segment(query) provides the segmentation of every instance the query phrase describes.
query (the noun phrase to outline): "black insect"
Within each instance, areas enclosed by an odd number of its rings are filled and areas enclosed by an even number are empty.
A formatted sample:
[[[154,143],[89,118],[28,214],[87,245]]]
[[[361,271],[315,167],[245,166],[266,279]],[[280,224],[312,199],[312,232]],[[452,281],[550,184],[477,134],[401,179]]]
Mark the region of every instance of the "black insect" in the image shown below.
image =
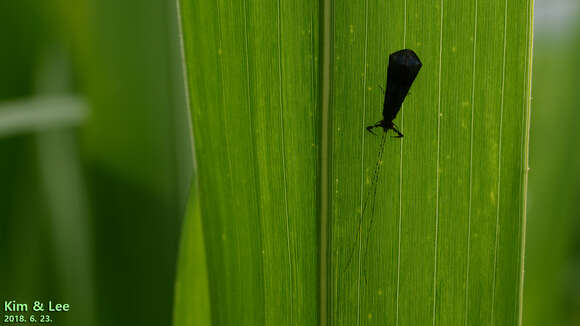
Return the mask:
[[[389,64],[387,70],[387,80],[385,96],[383,108],[383,119],[375,124],[366,128],[369,132],[373,133],[372,129],[378,127],[382,127],[385,133],[390,129],[397,133],[397,139],[404,136],[397,128],[398,128],[393,122],[401,108],[403,102],[408,93],[411,86],[423,64],[414,51],[409,49],[404,49],[393,53],[389,57]]]
[[[378,158],[374,169],[369,192],[366,194],[359,217],[358,227],[356,231],[355,242],[352,247],[351,251],[346,260],[345,268],[349,269],[357,248],[360,252],[364,251],[364,257],[361,259],[365,261],[368,250],[370,235],[374,221],[374,215],[377,187],[379,180],[380,169],[386,141],[386,133],[390,129],[397,133],[397,139],[404,136],[393,123],[412,84],[417,76],[422,64],[420,60],[413,50],[405,49],[391,54],[389,57],[389,63],[387,71],[387,81],[383,111],[383,119],[374,125],[365,128],[373,134],[372,129],[378,127],[382,127],[384,131],[379,148]],[[369,204],[370,199],[370,219],[366,228],[366,240],[363,242],[361,237],[363,232],[363,220]],[[366,280],[366,267],[364,273]]]

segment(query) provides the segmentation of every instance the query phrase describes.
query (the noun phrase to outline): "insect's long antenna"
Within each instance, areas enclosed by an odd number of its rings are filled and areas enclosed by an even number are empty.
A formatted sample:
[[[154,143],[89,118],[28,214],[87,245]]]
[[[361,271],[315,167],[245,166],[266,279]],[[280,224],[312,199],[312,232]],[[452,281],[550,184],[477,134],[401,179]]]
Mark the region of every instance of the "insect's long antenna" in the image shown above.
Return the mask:
[[[374,223],[374,217],[376,198],[379,176],[380,168],[382,164],[382,157],[384,152],[384,148],[386,140],[386,132],[384,132],[382,138],[379,153],[378,159],[375,168],[373,178],[374,187],[373,188],[373,198],[371,206],[370,222],[369,223],[366,240],[365,241],[365,254],[363,260],[363,265],[365,265],[365,271],[364,273],[366,281],[366,259],[368,252],[368,246],[370,238],[370,234],[372,231],[372,227]]]
[[[377,161],[373,172],[373,176],[371,184],[371,190],[373,194],[372,214],[374,214],[374,204],[376,196],[376,190],[379,173],[381,164],[382,156],[384,151],[384,147],[386,140],[386,130],[381,137],[381,142]],[[356,235],[354,243],[356,244],[358,240],[359,235],[362,231],[362,226],[364,213],[367,207],[368,200],[371,196],[369,191],[364,201],[362,210],[359,218],[359,222],[358,227],[356,230]],[[348,258],[346,263],[345,270],[349,267],[355,252],[355,245],[353,245],[351,253]],[[371,217],[371,227],[373,222],[372,215]],[[366,241],[368,245],[368,235]]]

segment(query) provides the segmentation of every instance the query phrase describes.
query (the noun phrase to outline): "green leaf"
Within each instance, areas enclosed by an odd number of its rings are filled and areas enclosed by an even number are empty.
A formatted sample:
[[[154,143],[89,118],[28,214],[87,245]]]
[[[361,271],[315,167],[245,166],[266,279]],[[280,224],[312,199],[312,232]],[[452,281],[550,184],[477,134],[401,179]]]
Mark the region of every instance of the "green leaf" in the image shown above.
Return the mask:
[[[205,262],[206,258],[200,210],[199,191],[194,187],[190,194],[187,211],[183,226],[183,233],[187,235],[182,237],[180,247],[179,268],[179,274],[175,282],[174,325],[211,325],[210,306],[207,269]],[[181,313],[186,310],[189,313]],[[195,256],[195,260],[190,258]]]
[[[199,176],[200,204],[206,252],[212,325],[338,325],[519,324],[521,307],[529,113],[532,10],[531,0],[458,1],[331,1],[311,2],[223,1],[181,0],[181,9],[185,54]],[[367,134],[365,127],[381,119],[383,95],[377,86],[385,84],[388,54],[403,48],[413,48],[424,64],[395,123],[402,127],[403,139]],[[176,316],[191,314],[183,301],[176,309]],[[182,260],[202,259],[192,252],[183,251]],[[377,162],[382,139],[385,143],[381,161]],[[380,167],[374,192],[375,165]],[[183,237],[193,237],[192,230],[184,230]]]

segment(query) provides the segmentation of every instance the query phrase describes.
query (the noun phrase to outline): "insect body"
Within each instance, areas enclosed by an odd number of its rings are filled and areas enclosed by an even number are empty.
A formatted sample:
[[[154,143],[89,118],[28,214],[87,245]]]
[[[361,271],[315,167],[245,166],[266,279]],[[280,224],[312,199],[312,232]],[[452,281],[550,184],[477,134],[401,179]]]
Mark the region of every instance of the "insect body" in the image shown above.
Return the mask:
[[[367,127],[366,129],[373,134],[372,129],[382,127],[385,133],[390,129],[397,133],[397,139],[404,136],[396,127],[393,122],[401,108],[403,102],[408,93],[411,86],[423,64],[414,51],[409,49],[404,49],[393,53],[389,57],[389,63],[387,71],[387,82],[383,110],[383,119],[375,124]]]
[[[408,49],[404,49],[391,54],[389,57],[389,63],[387,71],[387,86],[383,109],[383,119],[374,125],[366,127],[368,131],[374,134],[371,130],[377,127],[382,127],[384,131],[379,149],[378,159],[374,169],[371,186],[364,200],[359,218],[358,228],[356,230],[355,243],[358,242],[358,246],[354,244],[346,260],[346,270],[350,266],[357,248],[361,251],[365,249],[364,260],[366,260],[371,229],[374,221],[374,212],[377,187],[384,148],[386,140],[386,132],[390,129],[397,133],[397,138],[403,137],[403,135],[392,122],[396,117],[409,90],[418,73],[422,66],[422,64],[415,52]],[[370,204],[371,211],[370,214],[370,220],[368,224],[366,241],[362,242],[361,236],[363,231],[363,218],[369,206],[369,199],[371,199]]]

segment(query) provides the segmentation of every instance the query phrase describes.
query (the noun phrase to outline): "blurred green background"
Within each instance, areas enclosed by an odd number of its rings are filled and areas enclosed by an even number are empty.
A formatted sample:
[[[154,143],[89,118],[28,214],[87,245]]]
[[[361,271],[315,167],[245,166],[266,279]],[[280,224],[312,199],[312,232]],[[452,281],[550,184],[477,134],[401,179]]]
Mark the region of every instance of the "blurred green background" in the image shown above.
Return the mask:
[[[53,314],[59,325],[169,325],[171,320],[175,272],[180,230],[192,173],[192,148],[183,86],[175,2],[158,0],[20,0],[0,2],[0,219],[0,303],[10,299],[29,304],[35,300],[51,300],[72,305],[70,313]]]
[[[57,315],[59,325],[170,325],[175,272],[181,223],[193,172],[192,146],[183,85],[175,2],[159,0],[19,0],[0,3],[0,301],[51,300],[71,304],[71,312]],[[580,199],[580,135],[577,126],[580,122],[580,8],[576,0],[536,0],[531,130],[524,302],[524,325],[580,325],[580,209],[575,205]]]
[[[528,191],[526,250],[524,297],[524,316],[523,325],[580,325],[580,205],[580,135],[579,130],[580,114],[580,4],[577,0],[537,0],[535,7],[535,28],[530,141],[530,167]]]

